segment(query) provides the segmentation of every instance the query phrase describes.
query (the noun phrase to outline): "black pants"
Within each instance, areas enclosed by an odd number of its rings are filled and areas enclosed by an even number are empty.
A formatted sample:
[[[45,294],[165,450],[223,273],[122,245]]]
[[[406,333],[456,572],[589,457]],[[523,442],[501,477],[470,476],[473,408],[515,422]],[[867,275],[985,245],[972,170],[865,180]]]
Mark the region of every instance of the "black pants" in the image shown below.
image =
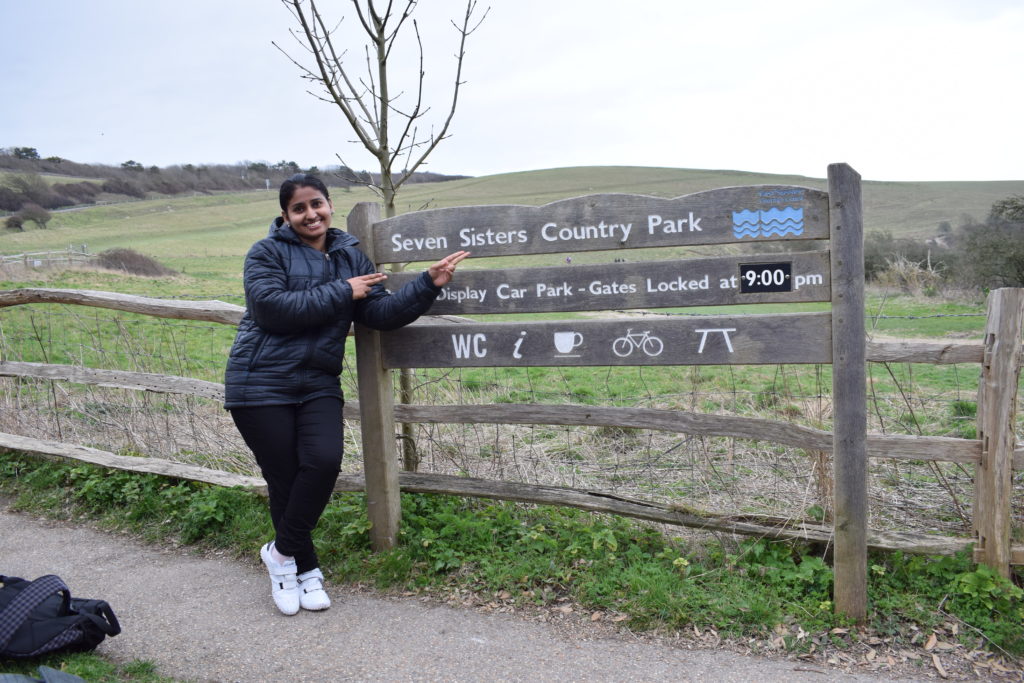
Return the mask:
[[[312,541],[311,534],[331,496],[341,465],[343,446],[342,400],[335,398],[320,398],[301,404],[231,409],[231,415],[245,442],[252,451],[268,485],[271,517],[276,533],[275,546],[280,553],[295,557],[299,574],[317,568],[319,564]]]

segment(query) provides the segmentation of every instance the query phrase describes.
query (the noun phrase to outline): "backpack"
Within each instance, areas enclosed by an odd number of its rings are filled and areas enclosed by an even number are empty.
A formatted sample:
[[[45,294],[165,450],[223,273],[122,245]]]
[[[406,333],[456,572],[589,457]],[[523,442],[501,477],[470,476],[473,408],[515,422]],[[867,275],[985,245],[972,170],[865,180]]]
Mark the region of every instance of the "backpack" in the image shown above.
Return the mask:
[[[118,635],[122,630],[107,601],[72,598],[69,589],[61,579],[54,575],[45,575],[31,582],[17,577],[0,576],[0,657],[15,658],[29,658],[53,652],[71,652],[92,650],[108,636]]]

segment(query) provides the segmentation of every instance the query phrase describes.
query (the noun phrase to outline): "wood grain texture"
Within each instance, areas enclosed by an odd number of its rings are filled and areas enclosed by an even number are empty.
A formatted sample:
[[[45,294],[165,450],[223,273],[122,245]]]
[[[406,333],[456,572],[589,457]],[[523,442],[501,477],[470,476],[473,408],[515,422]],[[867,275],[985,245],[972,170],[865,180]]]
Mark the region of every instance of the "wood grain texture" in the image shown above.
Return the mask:
[[[830,250],[832,269],[833,455],[835,530],[835,610],[860,622],[866,618],[867,588],[867,551],[868,497],[866,443],[866,349],[865,341],[863,231],[860,175],[846,164],[831,164],[828,169],[831,233]]]
[[[0,307],[36,303],[54,303],[83,305],[143,314],[161,318],[180,319],[236,324],[240,321],[245,309],[239,306],[215,300],[201,301],[166,300],[133,295],[91,290],[73,290],[42,288],[25,288],[0,291]]]
[[[424,324],[413,325],[382,335],[385,365],[390,368],[409,367],[607,366],[710,365],[734,364],[825,363],[831,362],[830,313],[797,313],[793,314],[646,318],[641,320],[622,318],[603,320],[529,321],[504,323]]]
[[[61,380],[97,386],[195,396],[218,401],[224,401],[224,385],[190,378],[150,373],[95,369],[66,365],[34,363],[11,361],[0,361],[0,376],[17,377],[31,377],[41,379]]]
[[[398,476],[400,489],[404,492],[454,495],[540,504],[562,505],[590,511],[616,514],[661,523],[722,532],[829,543],[833,533],[830,527],[801,520],[791,520],[751,515],[725,515],[693,510],[667,504],[631,499],[616,495],[588,490],[477,479],[444,475],[400,472]],[[242,487],[266,498],[267,491],[264,479],[224,472],[152,458],[121,456],[100,450],[0,433],[0,447],[50,457],[56,457],[90,463],[113,469],[153,474],[229,487]],[[895,532],[872,531],[869,537],[869,548],[881,550],[899,550],[911,553],[951,555],[965,548],[973,540]],[[338,492],[365,492],[365,478],[360,474],[344,475],[338,477],[334,490]],[[1024,560],[1024,549],[1014,548],[1014,560]]]
[[[392,374],[383,366],[381,333],[359,324],[355,326],[356,366],[361,413],[361,432],[363,444],[363,455],[371,545],[377,551],[390,549],[396,546],[401,515],[400,494],[398,483],[398,455],[395,441],[394,396]],[[348,215],[348,231],[361,241],[361,248],[371,247],[370,225],[379,218],[379,205],[372,203],[358,203]],[[367,254],[372,261],[374,255],[371,250]]]
[[[25,452],[71,459],[120,470],[154,474],[229,487],[239,486],[267,497],[266,482],[261,478],[235,474],[156,458],[123,456],[84,446],[37,439],[0,432],[0,447]]]
[[[483,270],[459,270],[450,284],[445,287],[431,308],[431,314],[466,315],[488,313],[522,313],[608,310],[789,302],[830,302],[829,257],[827,251],[795,253],[662,261]],[[751,264],[792,263],[791,292],[740,293],[740,265]],[[417,271],[390,274],[386,285],[393,291],[421,274]]]
[[[988,300],[988,321],[985,334],[985,355],[979,389],[977,418],[978,436],[982,444],[981,461],[976,473],[974,512],[974,525],[983,562],[1007,578],[1010,574],[1012,511],[1011,498],[1013,493],[1012,478],[1017,402],[1021,355],[1021,330],[1024,323],[1024,289],[1003,288],[990,292]]]
[[[824,239],[828,237],[828,202],[826,193],[810,188],[766,185],[722,188],[670,199],[629,194],[600,194],[561,200],[542,206],[502,205],[454,207],[413,212],[391,218],[374,225],[374,252],[378,263],[435,260],[457,250],[468,249],[477,257],[716,244],[775,240]],[[781,211],[793,211],[787,224],[780,224]]]

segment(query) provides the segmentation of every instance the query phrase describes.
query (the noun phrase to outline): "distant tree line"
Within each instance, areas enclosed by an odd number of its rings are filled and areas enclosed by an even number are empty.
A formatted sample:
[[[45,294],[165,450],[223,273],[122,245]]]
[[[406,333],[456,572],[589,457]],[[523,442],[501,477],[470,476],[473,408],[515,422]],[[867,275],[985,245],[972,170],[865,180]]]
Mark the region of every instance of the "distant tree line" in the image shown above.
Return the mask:
[[[946,288],[968,287],[986,290],[1001,287],[1024,287],[1024,195],[1015,195],[994,203],[984,221],[978,222],[969,216],[962,217],[960,225],[954,229],[949,222],[939,223],[934,237],[926,239],[895,238],[888,232],[869,232],[865,239],[865,273],[867,281],[898,286],[905,290],[918,290],[927,294]]]
[[[44,158],[33,147],[14,147],[0,150],[0,172],[6,172],[0,184],[0,212],[20,212],[30,205],[49,210],[72,206],[93,204],[103,199],[144,198],[157,195],[172,195],[239,191],[266,189],[268,181],[273,189],[287,177],[299,172],[316,173],[330,186],[346,188],[356,185],[379,183],[379,175],[343,167],[303,169],[293,161],[282,161],[275,163],[247,161],[231,165],[197,165],[189,164],[166,167],[148,166],[134,160],[125,161],[119,167],[104,165],[79,163],[53,156]],[[434,182],[467,177],[428,173],[418,173],[407,182]],[[85,179],[72,182],[49,183],[43,175],[68,176]]]

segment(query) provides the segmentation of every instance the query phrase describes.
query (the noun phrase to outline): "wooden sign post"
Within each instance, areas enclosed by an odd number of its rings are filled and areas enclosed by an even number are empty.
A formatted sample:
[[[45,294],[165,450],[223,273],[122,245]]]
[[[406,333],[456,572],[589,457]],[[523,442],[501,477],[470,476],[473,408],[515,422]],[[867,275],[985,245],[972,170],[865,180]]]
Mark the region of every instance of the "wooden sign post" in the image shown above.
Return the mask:
[[[371,527],[371,545],[377,551],[393,548],[396,543],[401,512],[398,476],[398,458],[395,436],[393,380],[390,372],[383,364],[382,333],[356,324],[355,330],[361,430],[368,516]],[[379,204],[361,203],[354,207],[348,218],[348,231],[359,239],[371,260],[375,257],[372,251],[371,226],[380,217]]]
[[[723,188],[672,199],[614,194],[570,198],[539,207],[510,205],[458,207],[415,212],[376,222],[378,213],[357,204],[348,225],[376,264],[435,260],[461,248],[472,251],[474,264],[487,257],[763,242],[829,240],[831,249],[635,263],[618,258],[606,264],[524,268],[476,269],[468,262],[437,299],[430,314],[540,313],[783,302],[831,302],[833,312],[667,318],[453,323],[426,319],[384,335],[357,329],[358,364],[368,496],[379,508],[371,534],[375,547],[392,547],[397,530],[398,492],[391,385],[387,369],[417,367],[679,365],[834,363],[836,382],[836,609],[860,620],[865,614],[866,539],[864,362],[863,265],[859,176],[846,165],[829,167],[830,192],[791,186],[758,186]],[[399,287],[418,273],[391,273],[387,285]],[[380,457],[389,462],[371,466],[369,460]]]
[[[862,207],[859,175],[846,164],[835,164],[828,167],[830,207],[832,277],[833,416],[834,530],[835,535],[834,584],[835,610],[861,622],[866,616],[867,588],[867,524],[868,520],[866,430],[866,342],[864,320],[864,273]]]

